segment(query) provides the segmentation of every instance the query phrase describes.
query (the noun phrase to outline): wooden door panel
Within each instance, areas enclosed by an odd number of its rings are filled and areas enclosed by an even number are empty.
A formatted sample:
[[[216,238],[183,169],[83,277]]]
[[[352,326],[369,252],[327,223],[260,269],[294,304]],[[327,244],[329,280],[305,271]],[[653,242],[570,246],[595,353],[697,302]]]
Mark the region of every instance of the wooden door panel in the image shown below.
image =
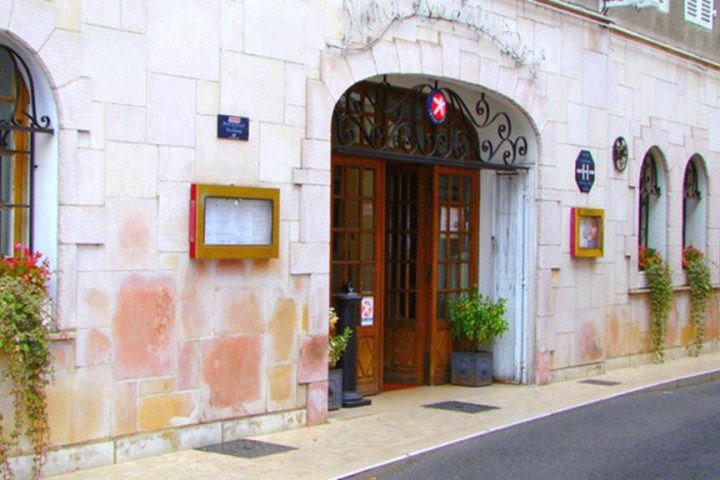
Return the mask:
[[[430,378],[433,383],[448,383],[450,374],[450,359],[452,348],[448,318],[449,304],[461,293],[475,286],[477,282],[478,263],[479,211],[479,172],[464,169],[436,166],[434,175],[433,224],[433,235],[431,261],[433,267],[432,308],[432,321],[430,339]]]
[[[426,230],[423,197],[430,178],[426,167],[394,166],[387,167],[386,176],[385,235],[385,262],[384,375],[385,383],[400,383],[421,384],[425,382],[424,365],[425,326],[427,317],[421,303],[425,293],[425,285],[419,273],[424,255],[422,240]]]
[[[436,338],[432,354],[435,360],[432,383],[436,385],[449,383],[450,379],[450,375],[451,355],[452,351],[451,344],[451,338],[447,326],[447,322],[443,322],[439,327],[436,333]]]
[[[374,316],[372,324],[362,326],[359,307],[357,313],[357,391],[362,395],[378,394],[382,380],[382,331],[383,293],[382,289],[383,227],[384,202],[383,195],[384,163],[380,161],[348,157],[334,156],[332,171],[332,191],[331,284],[331,293],[339,292],[345,283],[352,282],[356,292],[365,297],[372,297],[374,302]]]
[[[358,356],[357,360],[358,388],[358,392],[362,395],[369,395],[379,393],[380,389],[379,367],[378,339],[372,335],[363,335],[358,337]]]

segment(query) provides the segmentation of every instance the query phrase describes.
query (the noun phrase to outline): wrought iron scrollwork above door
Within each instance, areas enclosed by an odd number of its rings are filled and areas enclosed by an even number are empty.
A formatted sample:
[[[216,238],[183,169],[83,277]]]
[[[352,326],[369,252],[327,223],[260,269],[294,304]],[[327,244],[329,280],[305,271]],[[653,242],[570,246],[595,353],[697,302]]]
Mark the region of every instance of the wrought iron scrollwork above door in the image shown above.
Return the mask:
[[[493,112],[484,92],[480,94],[473,111],[468,107],[461,96],[450,88],[427,84],[420,84],[408,89],[391,85],[386,78],[380,83],[362,82],[353,86],[341,97],[334,110],[333,139],[335,149],[391,158],[469,166],[479,168],[513,169],[521,165],[528,152],[528,142],[523,135],[513,135],[513,124],[507,112]],[[428,96],[440,92],[446,103],[447,118],[442,121],[433,120],[429,107]]]

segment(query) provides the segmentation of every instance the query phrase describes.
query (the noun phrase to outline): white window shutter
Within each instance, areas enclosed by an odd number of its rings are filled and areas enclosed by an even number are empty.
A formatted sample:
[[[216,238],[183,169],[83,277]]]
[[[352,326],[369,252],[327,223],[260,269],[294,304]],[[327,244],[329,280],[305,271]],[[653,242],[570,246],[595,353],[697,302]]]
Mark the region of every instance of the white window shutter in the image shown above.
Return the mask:
[[[693,23],[708,29],[713,29],[714,5],[714,0],[686,0],[685,7],[685,17],[686,21]]]
[[[634,2],[631,0],[605,0],[603,3],[603,0],[600,0],[600,9],[605,8],[622,7],[631,5]]]
[[[655,0],[657,4],[657,9],[663,12],[669,12],[669,0]]]
[[[712,29],[713,27],[713,23],[714,9],[713,0],[700,0],[700,20],[707,28]]]
[[[616,7],[635,7],[639,9],[642,8],[652,7],[666,13],[669,11],[669,0],[600,0],[599,7],[600,10]]]

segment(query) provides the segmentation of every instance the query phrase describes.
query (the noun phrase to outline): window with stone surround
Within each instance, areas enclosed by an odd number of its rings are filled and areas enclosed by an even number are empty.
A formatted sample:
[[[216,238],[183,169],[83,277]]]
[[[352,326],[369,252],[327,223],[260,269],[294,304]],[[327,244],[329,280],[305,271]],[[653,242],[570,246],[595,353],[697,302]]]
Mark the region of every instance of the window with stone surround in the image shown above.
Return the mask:
[[[682,218],[683,248],[693,246],[705,252],[706,240],[706,221],[707,203],[706,201],[707,183],[705,174],[703,158],[698,155],[694,155],[688,162],[685,169],[683,183],[683,214]]]
[[[28,111],[28,91],[26,83],[16,67],[11,53],[8,49],[0,48],[0,119],[2,136],[0,142],[0,253],[6,256],[13,256],[13,244],[20,243],[30,245],[32,236],[32,226],[30,220],[32,205],[30,194],[30,134],[26,129],[28,125],[28,119],[19,113]]]
[[[663,157],[661,152],[657,147],[653,147],[645,155],[640,172],[638,216],[638,244],[657,249],[664,257],[666,238],[666,214],[667,210],[664,192],[665,188],[665,177]]]
[[[33,54],[0,34],[0,254],[6,256],[14,255],[14,245],[19,243],[41,253],[50,259],[52,269],[57,255],[58,179],[58,144],[54,129],[57,121],[57,112],[50,85],[41,68],[34,60]],[[54,295],[55,286],[53,278],[50,288]]]

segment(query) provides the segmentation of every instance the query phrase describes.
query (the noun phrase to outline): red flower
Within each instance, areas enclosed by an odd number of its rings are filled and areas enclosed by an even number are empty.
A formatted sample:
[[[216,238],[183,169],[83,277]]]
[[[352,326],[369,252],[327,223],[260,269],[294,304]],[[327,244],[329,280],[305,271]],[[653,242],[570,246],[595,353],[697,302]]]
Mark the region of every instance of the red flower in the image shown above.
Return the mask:
[[[704,258],[704,254],[702,251],[691,245],[683,249],[682,256],[682,264],[683,268],[687,267],[690,262],[698,261],[702,261]]]
[[[43,259],[41,252],[30,252],[30,249],[18,243],[14,245],[15,256],[2,258],[0,262],[0,276],[11,276],[23,279],[24,281],[41,288],[47,289],[50,278],[49,261],[47,258]]]
[[[638,248],[638,268],[642,271],[646,270],[649,266],[657,263],[662,262],[662,258],[659,253],[656,249],[647,247],[641,243]]]

